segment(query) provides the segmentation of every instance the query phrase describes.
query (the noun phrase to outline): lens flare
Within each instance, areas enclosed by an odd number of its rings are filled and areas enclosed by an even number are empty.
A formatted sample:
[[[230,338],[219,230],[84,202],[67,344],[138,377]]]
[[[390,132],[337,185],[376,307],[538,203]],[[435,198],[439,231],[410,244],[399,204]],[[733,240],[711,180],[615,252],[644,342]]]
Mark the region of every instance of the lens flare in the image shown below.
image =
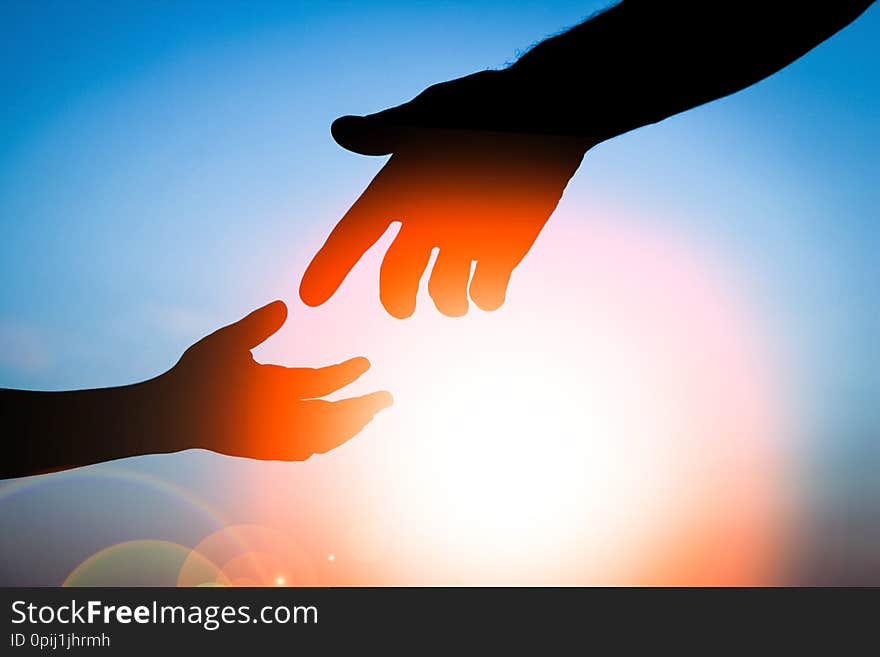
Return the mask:
[[[437,584],[686,584],[761,583],[771,582],[785,527],[786,474],[780,460],[786,437],[785,414],[767,336],[727,271],[684,242],[618,217],[574,226],[558,216],[513,277],[506,306],[493,314],[474,311],[460,320],[441,317],[430,307],[422,280],[421,309],[403,323],[386,317],[369,301],[374,272],[367,261],[330,304],[303,318],[297,336],[319,334],[335,353],[366,353],[373,361],[372,379],[395,394],[395,407],[350,444],[304,465],[300,486],[314,486],[313,502],[330,511],[338,527],[323,528],[314,550],[345,549],[346,567],[325,575],[334,583]],[[285,484],[271,478],[255,484],[274,515],[283,518]],[[331,355],[318,340],[304,345],[314,359]]]
[[[189,576],[200,585],[216,582],[220,573],[218,567],[203,556],[180,544],[162,540],[132,540],[107,547],[94,554],[74,569],[64,581],[63,586],[75,587],[122,586],[175,586],[182,565],[187,562]]]
[[[187,558],[181,565],[177,579],[177,586],[196,586],[204,583],[201,562],[206,558],[220,566],[214,576],[217,583],[232,586],[314,586],[320,583],[311,558],[296,542],[293,536],[268,527],[256,525],[232,525],[205,537],[191,552],[191,558]]]

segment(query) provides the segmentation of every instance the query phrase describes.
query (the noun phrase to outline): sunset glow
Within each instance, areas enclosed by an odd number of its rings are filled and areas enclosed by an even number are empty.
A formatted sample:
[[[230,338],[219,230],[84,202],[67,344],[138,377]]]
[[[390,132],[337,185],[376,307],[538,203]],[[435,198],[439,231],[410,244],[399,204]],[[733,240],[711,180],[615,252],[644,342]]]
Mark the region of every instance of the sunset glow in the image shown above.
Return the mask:
[[[331,582],[536,583],[765,582],[784,533],[784,474],[778,460],[784,444],[784,409],[760,332],[732,281],[721,271],[705,268],[708,257],[623,221],[554,226],[518,271],[508,303],[497,314],[474,311],[461,320],[444,319],[424,308],[404,324],[379,317],[374,322],[345,322],[341,317],[376,316],[365,308],[373,273],[369,264],[339,292],[344,297],[317,323],[304,313],[301,331],[334,336],[334,343],[369,352],[375,368],[371,378],[395,392],[395,407],[370,430],[316,466],[324,478],[346,482],[347,495],[362,500],[352,527],[327,527],[328,535],[346,535],[351,553],[369,552],[333,573]],[[258,484],[271,506],[283,505],[285,483]],[[335,500],[345,510],[351,501]]]

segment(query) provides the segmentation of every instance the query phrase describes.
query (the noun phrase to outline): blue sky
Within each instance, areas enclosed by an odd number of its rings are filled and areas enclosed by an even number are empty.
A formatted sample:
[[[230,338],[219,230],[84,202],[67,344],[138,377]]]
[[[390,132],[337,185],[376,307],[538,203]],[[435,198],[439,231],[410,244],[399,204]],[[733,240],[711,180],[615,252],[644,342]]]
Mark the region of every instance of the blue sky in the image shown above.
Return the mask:
[[[168,335],[132,335],[123,325],[139,303],[178,306],[223,318],[272,291],[291,298],[297,281],[283,291],[285,252],[324,232],[379,163],[344,153],[328,137],[328,125],[337,115],[372,111],[405,99],[428,84],[514,59],[517,52],[603,6],[598,2],[506,3],[48,3],[4,2],[4,52],[0,72],[4,105],[0,119],[0,204],[3,280],[0,316],[19,333],[32,332],[38,366],[0,366],[0,383],[55,387],[109,384],[143,374],[180,344],[165,344]],[[857,23],[776,77],[743,93],[604,146],[575,181],[605,192],[638,186],[637,201],[665,215],[686,216],[701,230],[747,255],[762,250],[762,262],[817,257],[819,265],[799,268],[836,275],[855,286],[836,301],[855,330],[869,290],[877,232],[874,219],[877,133],[876,12],[872,10]]]
[[[109,9],[105,3],[6,3],[2,89],[6,99],[0,126],[0,210],[3,220],[3,277],[17,284],[3,287],[0,314],[18,333],[33,336],[34,367],[1,366],[2,383],[43,387],[104,385],[148,374],[184,345],[162,336],[128,332],[144,305],[168,305],[226,318],[276,292],[288,298],[295,289],[297,272],[283,270],[291,251],[311,233],[323,233],[376,167],[376,162],[346,154],[329,139],[328,124],[342,113],[365,112],[405,99],[433,81],[504,63],[536,38],[580,19],[585,6],[520,7],[514,15],[502,5],[251,3],[122,3]],[[281,291],[266,284],[286,276],[291,284]]]

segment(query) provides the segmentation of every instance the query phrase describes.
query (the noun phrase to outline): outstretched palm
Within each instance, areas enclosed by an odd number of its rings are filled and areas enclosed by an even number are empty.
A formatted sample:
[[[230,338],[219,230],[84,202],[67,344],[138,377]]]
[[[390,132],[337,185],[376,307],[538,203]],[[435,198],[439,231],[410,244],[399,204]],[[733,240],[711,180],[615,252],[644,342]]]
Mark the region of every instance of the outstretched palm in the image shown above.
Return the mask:
[[[218,330],[189,348],[174,368],[162,377],[165,391],[175,401],[191,447],[199,447],[230,455],[262,459],[303,460],[314,454],[328,451],[357,434],[378,412],[392,403],[390,393],[378,392],[334,402],[319,399],[353,382],[370,367],[366,358],[355,358],[339,364],[317,369],[293,368],[256,363],[250,351],[278,330],[286,319],[287,311],[283,303],[278,301],[260,308],[238,322]]]

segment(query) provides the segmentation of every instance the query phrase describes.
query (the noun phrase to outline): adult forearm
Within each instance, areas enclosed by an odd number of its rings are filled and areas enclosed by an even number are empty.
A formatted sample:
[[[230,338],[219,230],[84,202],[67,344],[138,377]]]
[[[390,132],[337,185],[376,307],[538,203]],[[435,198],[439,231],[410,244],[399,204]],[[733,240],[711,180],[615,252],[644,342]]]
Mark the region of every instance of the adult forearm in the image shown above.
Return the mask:
[[[527,130],[584,136],[593,143],[653,122],[745,88],[783,68],[850,23],[872,4],[873,0],[828,0],[821,2],[774,1],[752,4],[682,0],[625,0],[588,21],[533,48],[509,69],[515,78],[514,85],[524,90],[514,117]]]
[[[343,116],[332,125],[333,135],[342,146],[366,154],[386,154],[425,139],[448,141],[440,132],[464,130],[565,137],[588,148],[599,142],[745,88],[786,66],[857,18],[874,0],[828,0],[818,3],[777,0],[754,4],[689,0],[625,0],[589,20],[534,47],[509,68],[484,71],[429,87],[410,102],[366,117]]]

